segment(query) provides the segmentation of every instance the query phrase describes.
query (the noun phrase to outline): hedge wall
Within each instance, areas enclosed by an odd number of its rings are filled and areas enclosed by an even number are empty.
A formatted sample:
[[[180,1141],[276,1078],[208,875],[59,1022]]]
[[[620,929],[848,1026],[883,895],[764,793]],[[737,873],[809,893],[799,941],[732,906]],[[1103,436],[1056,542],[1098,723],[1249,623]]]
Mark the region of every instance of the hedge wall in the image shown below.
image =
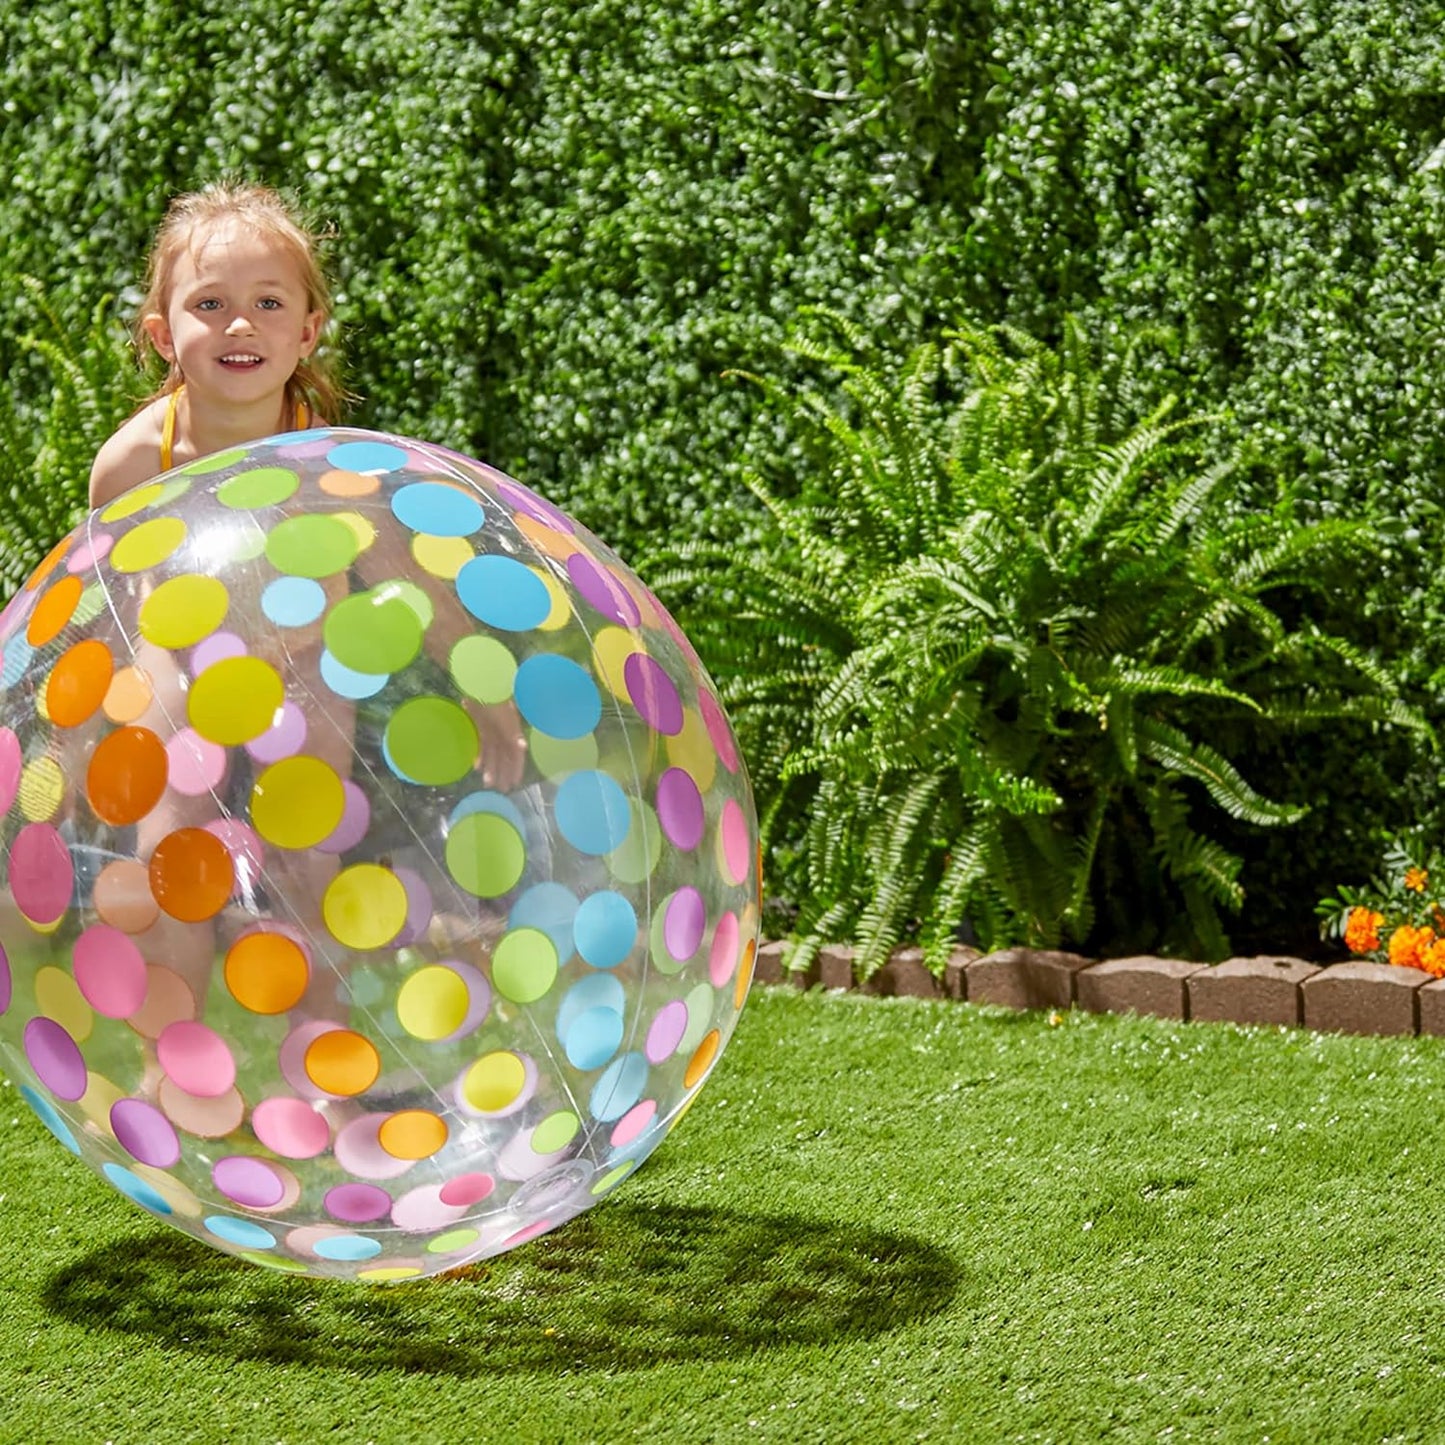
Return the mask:
[[[1382,536],[1379,574],[1359,579],[1381,645],[1408,649],[1407,669],[1428,706],[1445,677],[1445,587],[1435,563],[1445,532],[1437,496],[1445,453],[1441,224],[1445,219],[1445,52],[1435,6],[1343,0],[1214,4],[1183,0],[468,0],[0,0],[0,363],[21,406],[41,400],[45,377],[16,341],[32,320],[14,276],[38,275],[62,310],[83,319],[100,293],[132,297],[146,241],[169,194],[230,170],[292,187],[335,233],[331,254],[359,419],[480,453],[552,493],[635,559],[657,538],[702,529],[747,539],[750,514],[735,507],[743,458],[776,458],[788,444],[726,367],[778,367],[777,345],[801,305],[831,304],[904,345],[960,306],[1052,336],[1070,311],[1106,346],[1140,324],[1163,326],[1176,338],[1169,376],[1193,407],[1220,411],[1216,445],[1258,451],[1259,498],[1293,489],[1309,510],[1373,512],[1404,525]],[[1359,739],[1283,760],[1286,787],[1326,803],[1345,780],[1367,821],[1442,820],[1432,773],[1407,755],[1351,772]],[[1330,846],[1326,811],[1306,855]]]

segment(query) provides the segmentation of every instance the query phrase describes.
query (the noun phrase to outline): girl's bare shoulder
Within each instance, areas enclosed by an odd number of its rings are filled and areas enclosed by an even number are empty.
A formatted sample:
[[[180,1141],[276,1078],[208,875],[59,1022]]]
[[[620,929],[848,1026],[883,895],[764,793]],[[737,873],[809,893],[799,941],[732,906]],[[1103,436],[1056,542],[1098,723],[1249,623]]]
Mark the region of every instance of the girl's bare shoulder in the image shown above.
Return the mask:
[[[126,490],[157,475],[160,470],[160,446],[166,401],[162,398],[144,405],[115,431],[102,446],[95,457],[90,475],[89,500],[91,508],[102,506]]]

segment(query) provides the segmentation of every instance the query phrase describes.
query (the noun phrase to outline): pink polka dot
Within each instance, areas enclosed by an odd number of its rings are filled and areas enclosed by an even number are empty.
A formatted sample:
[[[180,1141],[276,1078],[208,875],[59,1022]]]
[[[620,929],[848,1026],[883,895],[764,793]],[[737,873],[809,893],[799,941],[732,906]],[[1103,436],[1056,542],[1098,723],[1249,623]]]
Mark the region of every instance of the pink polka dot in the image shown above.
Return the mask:
[[[112,1018],[127,1018],[139,1010],[145,1000],[148,982],[145,961],[138,947],[127,935],[108,925],[98,924],[85,930],[76,940],[73,950],[73,966],[76,982],[83,996],[99,1013]]]
[[[22,772],[22,752],[17,736],[9,727],[0,727],[0,814],[9,811],[17,792]]]
[[[734,773],[738,771],[739,758],[731,730],[719,704],[709,691],[702,689],[698,695],[699,708],[710,739],[726,769]]]
[[[168,1025],[157,1039],[157,1057],[164,1072],[185,1092],[203,1098],[218,1097],[228,1092],[236,1082],[236,1064],[228,1046],[213,1030],[198,1022],[183,1020]]]
[[[715,931],[709,959],[709,975],[714,987],[723,987],[732,976],[737,964],[740,935],[739,921],[734,913],[726,912],[719,920]]]
[[[487,1198],[495,1189],[495,1179],[487,1173],[474,1172],[460,1175],[442,1185],[438,1196],[445,1205],[464,1206],[479,1202]]]
[[[205,825],[205,830],[217,838],[226,849],[231,858],[237,890],[242,896],[256,887],[265,866],[265,852],[263,843],[253,829],[237,818],[214,819]]]
[[[668,899],[664,914],[663,937],[668,952],[675,961],[685,962],[695,954],[700,946],[706,925],[705,903],[699,891],[690,885],[679,889]]]
[[[656,791],[656,807],[660,824],[665,835],[677,847],[686,851],[696,848],[703,836],[705,825],[704,803],[696,783],[689,773],[679,768],[669,768],[660,777]]]
[[[442,1190],[436,1185],[426,1185],[414,1189],[398,1198],[392,1210],[392,1221],[398,1228],[411,1233],[422,1233],[443,1228],[464,1216],[465,1207],[449,1204],[441,1198]]]
[[[100,532],[94,534],[70,555],[66,565],[68,573],[77,574],[92,568],[105,559],[113,545],[114,539],[111,534]]]
[[[363,1179],[378,1180],[398,1177],[412,1167],[414,1161],[396,1158],[384,1149],[378,1137],[380,1127],[390,1116],[389,1112],[364,1115],[348,1124],[337,1135],[333,1148],[336,1159],[347,1172]]]
[[[247,752],[257,761],[268,764],[293,756],[301,751],[307,738],[307,725],[305,715],[296,703],[288,701],[283,704],[278,718],[268,730],[246,745]]]
[[[735,799],[728,799],[724,804],[720,825],[725,877],[731,884],[741,884],[747,877],[751,862],[751,847],[750,832],[742,808]]]
[[[35,1017],[26,1024],[23,1035],[23,1046],[28,1061],[42,1084],[59,1098],[72,1101],[80,1099],[86,1091],[87,1073],[82,1055],[74,1040],[60,1024],[48,1018]]]
[[[332,1020],[309,1020],[299,1025],[288,1034],[281,1044],[277,1057],[282,1075],[293,1091],[302,1098],[315,1101],[328,1099],[332,1096],[317,1088],[305,1071],[305,1053],[319,1036],[342,1026]]]
[[[615,1148],[623,1148],[635,1141],[651,1124],[657,1113],[656,1101],[650,1100],[643,1100],[626,1113],[615,1126],[610,1137],[611,1146]]]
[[[579,552],[568,557],[565,565],[571,580],[583,598],[605,617],[629,627],[637,626],[642,616],[636,602],[618,580],[604,567],[590,556]]]
[[[225,773],[226,749],[203,738],[188,726],[177,733],[164,745],[168,760],[168,774],[170,785],[183,796],[204,796],[220,786]]]
[[[229,1199],[244,1207],[267,1209],[281,1202],[286,1192],[286,1181],[276,1169],[265,1160],[248,1156],[228,1156],[217,1161],[212,1170],[212,1180],[216,1188]]]
[[[9,856],[9,885],[16,904],[25,917],[36,923],[47,924],[58,921],[69,906],[74,885],[73,866],[69,851],[59,832],[50,824],[32,823],[20,829],[11,846]]]
[[[312,1158],[324,1152],[330,1140],[330,1132],[326,1119],[303,1099],[280,1096],[266,1099],[257,1104],[252,1114],[251,1124],[257,1138],[264,1146],[283,1157],[295,1159]]]
[[[407,912],[406,921],[400,931],[389,943],[388,947],[401,947],[415,943],[424,936],[433,916],[433,901],[431,892],[423,878],[412,869],[396,865],[392,870],[404,887],[407,900]]]
[[[0,1016],[8,1010],[12,997],[12,976],[7,955],[4,948],[0,945]]]

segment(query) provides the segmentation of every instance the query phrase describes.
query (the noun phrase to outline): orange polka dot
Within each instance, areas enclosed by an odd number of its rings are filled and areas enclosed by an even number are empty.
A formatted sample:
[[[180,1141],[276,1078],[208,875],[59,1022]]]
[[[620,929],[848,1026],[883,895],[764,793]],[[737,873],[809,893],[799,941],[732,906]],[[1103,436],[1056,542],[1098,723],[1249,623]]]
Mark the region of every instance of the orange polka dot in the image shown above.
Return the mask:
[[[319,1035],[307,1049],[303,1060],[307,1076],[316,1087],[330,1094],[349,1097],[363,1093],[380,1074],[380,1056],[374,1044],[361,1034],[345,1029],[335,1029]]]
[[[702,1080],[717,1055],[721,1037],[717,1030],[712,1030],[703,1038],[688,1065],[684,1075],[684,1087],[691,1089]]]
[[[298,1004],[306,989],[309,971],[305,955],[299,945],[281,933],[255,932],[237,940],[226,955],[224,974],[228,989],[245,1008],[259,1014],[272,1015],[284,1012]]]
[[[572,536],[558,531],[520,511],[515,517],[515,526],[532,544],[537,551],[562,561],[585,550]]]
[[[116,671],[103,702],[103,707],[106,717],[117,723],[132,723],[139,719],[151,704],[154,695],[150,676],[140,666],[130,665]]]
[[[87,772],[86,794],[93,811],[103,821],[117,827],[137,822],[151,811],[159,801],[165,789],[168,775],[168,761],[165,747],[154,732],[141,727],[123,727],[112,733],[94,748]]]
[[[378,1141],[387,1153],[398,1159],[418,1160],[430,1157],[446,1143],[448,1130],[445,1122],[436,1114],[423,1110],[406,1110],[394,1114],[382,1123],[378,1132]]]
[[[379,489],[380,483],[376,476],[342,470],[331,470],[321,476],[318,483],[321,490],[331,496],[341,498],[353,498],[371,495]]]
[[[754,971],[757,945],[755,940],[750,940],[745,949],[737,974],[735,986],[735,1008],[741,1009],[746,999]]]
[[[73,532],[56,544],[37,567],[25,584],[27,590],[36,591],[47,579],[69,550],[75,540]]]
[[[60,580],[43,595],[35,606],[27,626],[26,639],[34,647],[40,647],[50,642],[62,631],[73,615],[83,592],[83,581],[77,576],[68,576]]]
[[[102,921],[128,934],[139,934],[149,928],[157,919],[159,910],[149,885],[147,870],[140,863],[130,860],[115,860],[105,865],[96,877],[92,897],[93,907]]]
[[[167,835],[155,848],[149,866],[150,889],[159,907],[170,916],[181,921],[196,922],[214,917],[224,906],[234,888],[234,871],[230,855],[219,839],[203,829],[184,828]]]
[[[96,639],[88,639],[77,643],[60,656],[49,677],[44,698],[46,712],[53,723],[61,727],[74,727],[87,720],[101,705],[112,683],[114,663],[109,650],[104,643]]]

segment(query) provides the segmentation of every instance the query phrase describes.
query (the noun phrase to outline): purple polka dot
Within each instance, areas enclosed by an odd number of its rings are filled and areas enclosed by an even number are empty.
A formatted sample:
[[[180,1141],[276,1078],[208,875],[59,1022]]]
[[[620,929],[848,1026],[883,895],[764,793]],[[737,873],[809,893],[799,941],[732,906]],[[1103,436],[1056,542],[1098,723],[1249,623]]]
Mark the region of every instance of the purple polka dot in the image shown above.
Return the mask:
[[[141,1163],[158,1168],[170,1168],[180,1159],[180,1143],[174,1128],[159,1110],[141,1100],[127,1098],[118,1101],[110,1111],[111,1128],[122,1147]]]
[[[217,1161],[212,1171],[212,1179],[216,1188],[230,1200],[245,1207],[256,1208],[268,1208],[280,1203],[285,1193],[285,1182],[265,1160],[247,1156],[228,1156]]]
[[[8,1010],[12,997],[12,977],[7,955],[4,948],[0,945],[0,1016]]]
[[[332,1217],[348,1223],[360,1223],[371,1222],[386,1216],[392,1208],[392,1199],[386,1191],[375,1185],[352,1183],[337,1186],[328,1191],[324,1198],[324,1206]]]
[[[656,795],[657,814],[664,834],[677,847],[686,851],[694,849],[703,837],[705,822],[703,801],[695,781],[684,769],[670,767],[659,779]]]
[[[370,824],[370,804],[365,794],[358,785],[348,779],[343,782],[344,807],[342,819],[331,835],[315,846],[319,851],[330,854],[340,854],[348,851],[361,842]]]
[[[193,677],[197,676],[217,662],[247,655],[246,643],[236,634],[224,630],[213,634],[194,647],[190,655],[190,670]]]
[[[282,706],[279,717],[268,730],[247,744],[246,750],[254,760],[268,764],[291,757],[302,750],[307,736],[306,716],[295,702],[287,701]]]
[[[400,931],[389,943],[388,947],[401,947],[415,943],[423,937],[432,919],[434,907],[432,895],[424,879],[412,869],[398,866],[392,870],[403,885],[407,901],[406,921]]]
[[[633,653],[626,659],[623,669],[624,682],[631,700],[642,718],[658,732],[668,736],[676,736],[683,727],[683,710],[676,685],[657,661],[643,653]]]
[[[575,534],[575,526],[569,518],[553,504],[530,490],[510,480],[497,480],[496,489],[501,498],[518,511],[542,523],[554,531],[570,535]]]
[[[706,926],[706,914],[704,900],[696,888],[686,886],[676,891],[666,904],[663,933],[665,945],[672,958],[680,962],[690,959],[696,952],[701,942]]]
[[[699,707],[709,737],[726,769],[730,772],[738,772],[739,758],[735,742],[725,716],[718,701],[707,690],[699,690]]]
[[[16,904],[27,919],[40,924],[54,923],[62,917],[69,905],[74,885],[73,865],[67,846],[58,831],[48,824],[31,823],[20,830],[11,846],[9,857],[9,885]]]
[[[92,568],[107,557],[112,547],[114,539],[110,534],[100,532],[95,534],[72,554],[66,564],[68,573],[78,574]]]
[[[569,576],[580,594],[598,611],[611,620],[630,627],[639,624],[642,614],[636,602],[611,572],[607,570],[587,554],[575,553],[567,559],[566,565]]]
[[[86,1091],[87,1075],[83,1057],[77,1044],[61,1025],[50,1019],[41,1017],[31,1019],[26,1025],[23,1036],[25,1054],[41,1083],[59,1098],[71,1101],[79,1100]]]
[[[648,1033],[645,1045],[645,1056],[651,1064],[658,1064],[670,1057],[676,1050],[686,1031],[688,1023],[688,1012],[685,1004],[680,1000],[673,1000],[662,1007],[654,1019]]]

